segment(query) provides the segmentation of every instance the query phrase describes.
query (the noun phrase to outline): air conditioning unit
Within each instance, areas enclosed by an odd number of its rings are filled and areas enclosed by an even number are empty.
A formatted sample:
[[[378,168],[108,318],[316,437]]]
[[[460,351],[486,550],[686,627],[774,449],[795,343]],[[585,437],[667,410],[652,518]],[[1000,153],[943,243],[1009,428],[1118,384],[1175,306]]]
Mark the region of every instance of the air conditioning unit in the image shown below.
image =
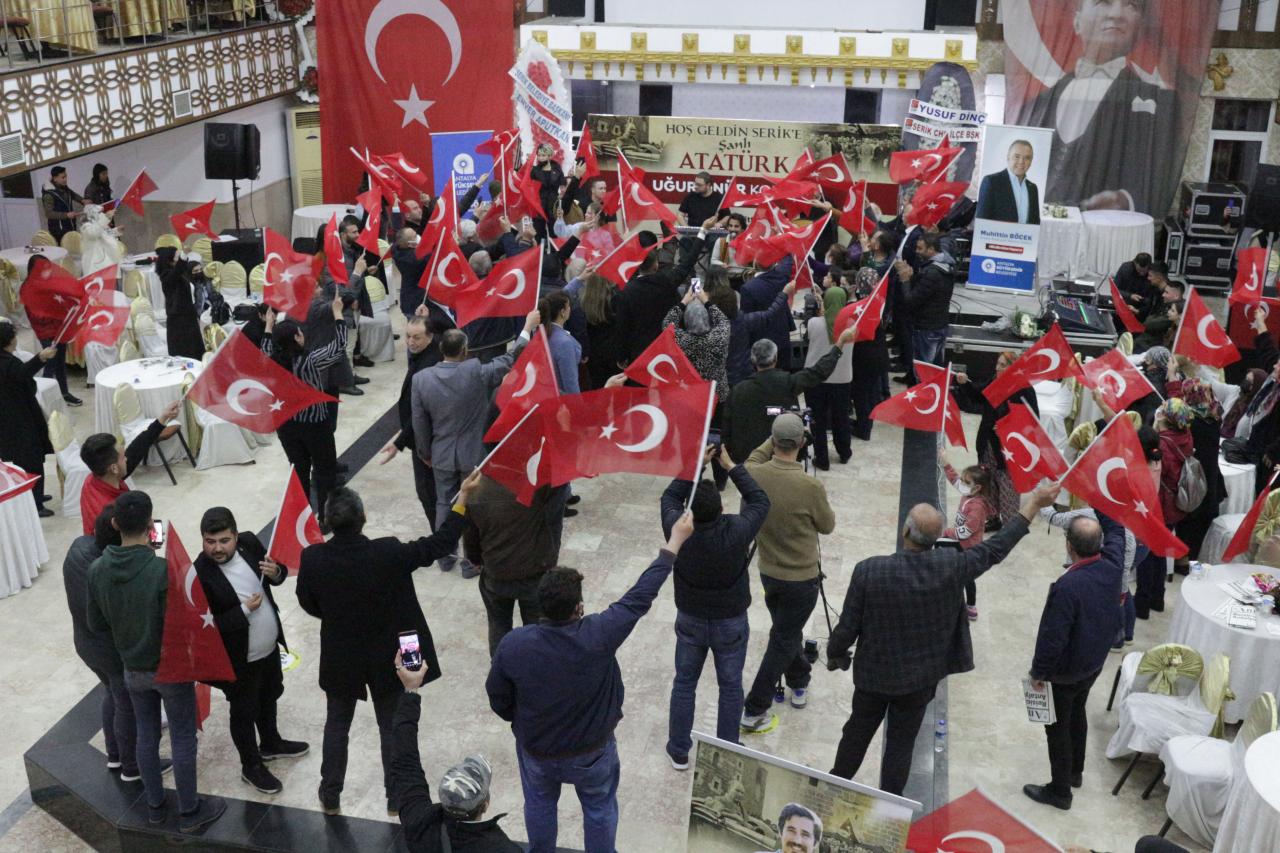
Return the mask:
[[[322,155],[320,131],[320,111],[318,106],[289,109],[287,117],[292,186],[295,207],[323,204],[322,171]]]
[[[193,116],[193,109],[192,94],[191,90],[179,90],[173,92],[171,96],[174,116],[175,119],[187,118]]]

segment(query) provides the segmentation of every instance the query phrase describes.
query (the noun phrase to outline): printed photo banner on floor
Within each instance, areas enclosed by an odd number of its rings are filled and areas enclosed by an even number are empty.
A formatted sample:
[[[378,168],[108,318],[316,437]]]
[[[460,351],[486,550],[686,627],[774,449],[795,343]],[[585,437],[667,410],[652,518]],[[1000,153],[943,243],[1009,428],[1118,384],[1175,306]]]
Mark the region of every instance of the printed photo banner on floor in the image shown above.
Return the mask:
[[[1051,166],[1052,132],[1041,128],[987,125],[979,165],[981,179],[975,214],[969,284],[1028,293],[1034,291],[1043,191]]]
[[[482,174],[489,173],[489,180],[499,178],[493,172],[494,158],[487,154],[476,151],[476,147],[490,138],[491,133],[487,131],[458,131],[431,133],[431,142],[434,185],[441,192],[452,176],[454,183],[455,201],[461,199],[477,182]],[[487,186],[482,186],[478,200],[490,200]]]

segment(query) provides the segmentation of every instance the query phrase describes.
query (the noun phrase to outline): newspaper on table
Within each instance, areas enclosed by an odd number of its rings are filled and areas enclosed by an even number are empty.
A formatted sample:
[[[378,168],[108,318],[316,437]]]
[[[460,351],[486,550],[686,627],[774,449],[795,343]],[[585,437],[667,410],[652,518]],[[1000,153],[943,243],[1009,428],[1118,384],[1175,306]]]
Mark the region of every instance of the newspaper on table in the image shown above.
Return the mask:
[[[1029,722],[1036,724],[1049,725],[1056,722],[1056,716],[1051,685],[1048,681],[1035,682],[1028,676],[1022,679],[1025,700]]]
[[[1256,628],[1257,620],[1257,611],[1253,606],[1245,605],[1232,605],[1228,619],[1228,625],[1232,627],[1247,629],[1252,630]]]
[[[1259,598],[1261,593],[1251,579],[1247,578],[1242,580],[1218,583],[1219,588],[1229,596],[1242,604],[1251,604]]]

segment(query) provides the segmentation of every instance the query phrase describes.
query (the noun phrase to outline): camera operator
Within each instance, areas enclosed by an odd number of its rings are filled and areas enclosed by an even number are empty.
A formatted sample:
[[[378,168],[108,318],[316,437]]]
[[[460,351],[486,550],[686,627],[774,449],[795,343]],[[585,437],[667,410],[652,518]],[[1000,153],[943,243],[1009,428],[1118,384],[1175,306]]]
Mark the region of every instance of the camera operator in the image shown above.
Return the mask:
[[[842,333],[829,351],[813,365],[793,374],[777,368],[778,346],[770,339],[760,339],[753,344],[750,357],[755,373],[732,388],[725,407],[727,416],[722,425],[723,442],[731,457],[737,459],[745,458],[770,437],[770,429],[775,417],[767,411],[772,407],[787,409],[797,407],[799,395],[821,384],[831,376],[843,353],[843,347],[854,342],[854,331],[852,327]]]
[[[770,436],[748,456],[747,470],[769,497],[770,509],[756,538],[761,579],[765,592],[765,602],[772,619],[768,645],[744,704],[741,729],[748,732],[762,732],[772,727],[771,707],[775,686],[783,675],[791,692],[791,706],[800,709],[806,706],[811,664],[803,653],[803,630],[818,600],[820,564],[818,536],[834,531],[835,517],[822,482],[806,474],[798,458],[805,441],[805,426],[800,416],[787,411],[773,419]]]

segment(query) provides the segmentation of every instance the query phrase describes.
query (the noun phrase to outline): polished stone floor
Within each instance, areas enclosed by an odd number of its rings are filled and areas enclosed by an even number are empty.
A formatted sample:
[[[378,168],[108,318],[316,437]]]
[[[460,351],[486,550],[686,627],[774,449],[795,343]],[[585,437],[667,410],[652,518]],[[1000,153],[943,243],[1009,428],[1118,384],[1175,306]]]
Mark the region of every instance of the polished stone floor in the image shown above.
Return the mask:
[[[1106,760],[1102,751],[1116,721],[1103,707],[1119,655],[1113,655],[1089,702],[1092,736],[1084,785],[1069,813],[1041,806],[1022,797],[1021,785],[1049,778],[1043,734],[1024,720],[1019,679],[1027,671],[1046,587],[1060,570],[1064,546],[1060,534],[1038,523],[1009,559],[979,582],[980,619],[972,626],[977,670],[949,680],[949,777],[936,785],[956,796],[978,786],[1060,844],[1079,844],[1096,850],[1125,851],[1164,822],[1162,787],[1146,802],[1139,797],[1156,766],[1142,766],[1118,798],[1108,793],[1123,764]],[[50,518],[43,523],[52,559],[31,588],[0,602],[0,716],[6,733],[0,755],[0,851],[70,851],[87,849],[73,834],[28,801],[21,754],[95,683],[74,654],[60,571],[61,557],[79,529],[79,519]],[[524,837],[513,741],[506,725],[489,711],[482,685],[487,667],[484,612],[475,583],[430,567],[418,571],[416,588],[436,640],[445,676],[425,691],[420,746],[430,782],[466,753],[483,752],[494,765],[493,806],[512,837]],[[672,770],[664,754],[675,610],[668,587],[624,647],[619,657],[627,683],[626,717],[617,731],[622,761],[619,850],[683,850],[691,776]],[[651,477],[611,476],[574,484],[582,499],[580,515],[567,521],[561,562],[584,572],[587,608],[602,608],[626,591],[661,545],[657,500],[665,483]],[[893,548],[902,471],[902,432],[878,425],[872,442],[856,444],[854,461],[822,475],[838,518],[837,531],[823,542],[828,595],[837,609],[856,561]],[[275,510],[287,464],[277,444],[259,451],[257,464],[198,472],[180,465],[175,488],[159,469],[141,471],[136,484],[153,495],[157,517],[172,520],[189,548],[198,546],[197,521],[208,505],[231,506],[244,529],[259,530]],[[280,718],[284,735],[312,742],[311,755],[274,769],[286,786],[275,802],[315,809],[324,705],[317,683],[319,623],[300,610],[289,582],[276,593],[289,642],[302,661],[286,675]],[[777,730],[744,739],[747,744],[823,770],[829,768],[852,693],[849,675],[816,670],[808,709],[781,708]],[[403,455],[382,466],[375,461],[355,474],[352,484],[365,497],[370,535],[418,536],[427,532]],[[373,709],[361,706],[353,729],[344,811],[351,815],[386,820]],[[200,788],[207,792],[269,801],[241,782],[227,727],[226,703],[217,694],[200,745]],[[364,397],[344,401],[337,438],[341,452],[395,403],[404,362],[402,342],[395,361],[362,371],[373,379]],[[751,610],[753,633],[746,677],[753,675],[767,636],[768,615],[758,594]],[[580,810],[570,791],[561,800],[561,843],[581,845]],[[714,732],[714,675],[709,664],[700,687],[697,727]],[[1170,612],[1138,624],[1137,649],[1165,640]],[[78,437],[92,432],[92,398],[80,375],[72,381],[87,405],[71,412]],[[873,785],[878,775],[878,742],[857,778]],[[824,640],[828,627],[816,611],[807,635]],[[1174,828],[1169,838],[1199,850]],[[977,420],[965,418],[971,440]]]

